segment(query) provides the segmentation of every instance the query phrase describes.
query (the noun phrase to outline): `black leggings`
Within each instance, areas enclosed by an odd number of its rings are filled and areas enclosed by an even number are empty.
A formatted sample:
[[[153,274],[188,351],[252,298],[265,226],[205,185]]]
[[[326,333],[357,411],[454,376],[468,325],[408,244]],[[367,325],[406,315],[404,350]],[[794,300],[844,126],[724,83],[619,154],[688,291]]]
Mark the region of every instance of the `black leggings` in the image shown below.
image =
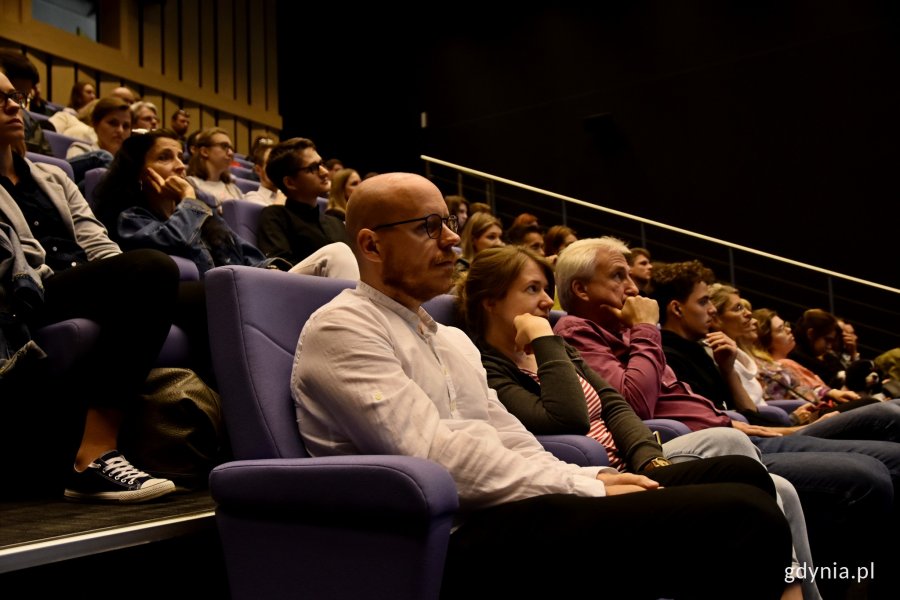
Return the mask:
[[[787,522],[773,498],[773,486],[764,468],[751,458],[730,456],[689,462],[653,470],[652,477],[666,485],[665,489],[601,498],[586,498],[559,494],[540,496],[475,512],[451,535],[442,598],[509,597],[589,598],[593,597],[650,598],[743,598],[756,600],[779,598],[785,586],[785,570],[791,565],[791,536]]]
[[[98,260],[57,273],[46,280],[44,305],[25,319],[33,330],[47,324],[73,318],[86,318],[100,324],[98,341],[64,373],[43,372],[35,376],[11,398],[3,398],[5,406],[0,425],[0,444],[10,466],[9,483],[0,496],[28,497],[59,494],[66,475],[71,472],[74,457],[82,439],[86,410],[90,407],[123,407],[135,397],[153,365],[171,327],[179,277],[178,269],[169,257],[155,250],[137,250],[106,259]]]

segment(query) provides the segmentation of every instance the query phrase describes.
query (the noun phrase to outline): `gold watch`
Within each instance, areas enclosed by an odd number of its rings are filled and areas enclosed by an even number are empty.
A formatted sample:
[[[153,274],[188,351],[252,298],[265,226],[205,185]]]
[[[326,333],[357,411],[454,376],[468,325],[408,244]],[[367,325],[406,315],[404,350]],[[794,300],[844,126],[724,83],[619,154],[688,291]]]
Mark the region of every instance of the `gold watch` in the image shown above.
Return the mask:
[[[641,472],[649,472],[657,468],[671,465],[672,463],[664,457],[659,457],[653,459],[644,465]]]

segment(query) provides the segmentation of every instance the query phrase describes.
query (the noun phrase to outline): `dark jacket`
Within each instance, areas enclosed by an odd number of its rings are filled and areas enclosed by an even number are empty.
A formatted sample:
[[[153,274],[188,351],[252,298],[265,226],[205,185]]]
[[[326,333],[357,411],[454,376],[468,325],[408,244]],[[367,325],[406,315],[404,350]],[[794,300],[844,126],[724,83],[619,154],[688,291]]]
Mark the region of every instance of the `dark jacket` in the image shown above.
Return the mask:
[[[558,336],[546,336],[535,339],[532,345],[537,360],[540,385],[495,348],[484,343],[478,343],[490,387],[496,391],[500,402],[534,434],[586,434],[590,426],[586,401],[578,376],[579,373],[594,387],[601,399],[601,415],[630,471],[635,472],[652,459],[663,457],[663,452],[650,430],[637,416],[624,398],[595,372],[585,365],[578,353]]]
[[[320,213],[318,206],[309,206],[288,200],[285,205],[275,205],[266,207],[260,214],[258,237],[259,249],[269,258],[281,258],[295,265],[326,245],[336,242],[351,243],[344,224],[340,219]]]

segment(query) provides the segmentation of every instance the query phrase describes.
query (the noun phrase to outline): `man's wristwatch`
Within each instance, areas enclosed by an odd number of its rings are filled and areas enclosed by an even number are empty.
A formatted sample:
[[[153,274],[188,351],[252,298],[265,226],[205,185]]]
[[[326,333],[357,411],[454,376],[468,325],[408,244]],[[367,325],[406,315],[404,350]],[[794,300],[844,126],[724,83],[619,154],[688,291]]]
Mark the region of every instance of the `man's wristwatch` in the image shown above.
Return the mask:
[[[641,470],[646,473],[660,467],[672,465],[670,461],[662,457],[658,457],[660,458],[655,458],[645,464]]]

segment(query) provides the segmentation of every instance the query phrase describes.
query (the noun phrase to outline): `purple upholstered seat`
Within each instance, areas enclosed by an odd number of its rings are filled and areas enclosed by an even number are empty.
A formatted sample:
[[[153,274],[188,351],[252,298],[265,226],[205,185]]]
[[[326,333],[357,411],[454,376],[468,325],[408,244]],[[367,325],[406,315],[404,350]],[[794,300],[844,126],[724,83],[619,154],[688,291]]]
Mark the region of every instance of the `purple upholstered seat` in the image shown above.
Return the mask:
[[[313,311],[356,282],[291,274],[249,267],[221,267],[207,272],[206,280],[213,364],[222,395],[224,413],[236,461],[218,466],[210,476],[210,490],[218,503],[217,520],[226,558],[233,599],[284,596],[347,598],[438,598],[451,522],[459,504],[454,483],[446,469],[430,461],[402,456],[356,456],[309,458],[300,436],[290,392],[290,376],[297,340],[304,324]],[[581,464],[604,464],[605,454],[598,443],[582,436],[555,436],[546,446]],[[446,308],[449,300],[436,298],[426,309]],[[567,445],[566,438],[578,439]]]

